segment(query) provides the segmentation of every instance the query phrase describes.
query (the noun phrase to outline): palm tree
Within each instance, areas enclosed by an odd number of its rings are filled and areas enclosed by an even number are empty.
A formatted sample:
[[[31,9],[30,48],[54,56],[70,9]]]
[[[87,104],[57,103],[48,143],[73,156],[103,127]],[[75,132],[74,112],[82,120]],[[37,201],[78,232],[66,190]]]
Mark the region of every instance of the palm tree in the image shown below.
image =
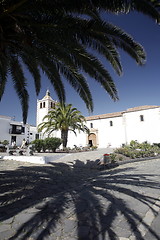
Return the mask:
[[[60,102],[65,102],[65,90],[63,80],[65,78],[84,101],[89,111],[93,111],[93,105],[92,96],[86,79],[83,74],[86,73],[100,84],[110,96],[114,100],[118,100],[118,95],[116,87],[110,74],[103,64],[98,58],[97,54],[103,56],[112,66],[119,76],[122,74],[122,67],[118,50],[119,47],[125,51],[140,65],[145,64],[145,52],[141,45],[134,41],[132,37],[119,28],[105,21],[101,18],[100,11],[103,10],[114,13],[125,13],[135,10],[147,15],[158,21],[160,17],[158,0],[142,0],[144,1],[132,0],[128,1],[122,0],[97,0],[84,1],[62,0],[55,1],[51,0],[2,0],[0,4],[0,100],[2,98],[9,75],[13,81],[13,85],[21,102],[24,123],[26,123],[28,111],[28,106],[29,96],[27,86],[27,81],[24,69],[25,67],[30,72],[34,80],[37,96],[41,88],[41,71],[46,75],[52,84],[56,92]]]
[[[49,136],[52,132],[59,130],[61,131],[61,136],[63,147],[64,148],[66,148],[68,139],[68,132],[71,131],[75,133],[76,135],[76,130],[81,131],[88,133],[89,133],[89,130],[85,124],[85,117],[80,114],[82,113],[76,109],[78,108],[74,108],[73,109],[72,104],[66,104],[58,103],[55,108],[50,111],[49,112],[43,119],[43,120],[47,120],[46,121],[39,124],[38,128],[39,132],[42,132],[44,129],[44,133],[48,133]]]

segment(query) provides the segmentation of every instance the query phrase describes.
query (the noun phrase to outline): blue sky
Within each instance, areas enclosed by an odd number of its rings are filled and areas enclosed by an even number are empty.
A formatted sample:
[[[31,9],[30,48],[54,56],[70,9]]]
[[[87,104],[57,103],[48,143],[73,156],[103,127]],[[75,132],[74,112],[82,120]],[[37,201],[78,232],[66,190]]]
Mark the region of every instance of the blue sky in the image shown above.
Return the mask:
[[[126,53],[120,51],[123,70],[123,75],[120,77],[116,74],[107,62],[106,65],[116,84],[118,91],[120,100],[114,103],[101,87],[100,85],[86,75],[93,95],[94,111],[91,115],[94,115],[122,111],[132,107],[144,105],[160,105],[160,26],[156,24],[153,20],[146,16],[136,13],[125,15],[117,15],[119,16],[105,14],[105,19],[122,28],[130,34],[131,34],[136,41],[143,45],[147,55],[147,63],[143,66],[138,66],[134,60],[129,57]],[[22,121],[22,112],[20,103],[13,86],[13,85],[9,78],[8,81],[3,98],[0,103],[0,115],[15,117],[15,121]],[[48,87],[49,88],[52,98],[58,100],[56,95],[48,79],[42,76],[42,86],[41,91],[38,97],[36,96],[33,81],[29,74],[26,71],[26,75],[28,82],[28,89],[30,97],[29,106],[29,110],[27,122],[31,124],[35,125],[36,121],[36,107],[37,99],[42,99]],[[89,114],[83,102],[74,90],[66,83],[65,83],[67,95],[67,103],[71,103],[81,111],[84,116],[88,116]]]

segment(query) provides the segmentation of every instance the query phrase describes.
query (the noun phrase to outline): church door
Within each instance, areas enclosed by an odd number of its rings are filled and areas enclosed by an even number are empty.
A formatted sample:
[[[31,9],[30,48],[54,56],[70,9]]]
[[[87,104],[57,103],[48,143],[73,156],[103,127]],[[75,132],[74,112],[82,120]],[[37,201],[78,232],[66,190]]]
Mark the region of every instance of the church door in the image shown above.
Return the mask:
[[[88,140],[88,144],[92,147],[93,146],[97,146],[96,135],[97,134],[92,133],[90,134],[89,135]]]

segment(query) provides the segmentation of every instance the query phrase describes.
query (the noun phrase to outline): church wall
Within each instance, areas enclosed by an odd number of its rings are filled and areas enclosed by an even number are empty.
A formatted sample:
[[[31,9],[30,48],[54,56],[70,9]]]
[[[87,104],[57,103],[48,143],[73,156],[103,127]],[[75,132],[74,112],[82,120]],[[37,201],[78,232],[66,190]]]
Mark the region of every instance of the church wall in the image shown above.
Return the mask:
[[[126,127],[126,133],[127,133],[126,137],[127,143],[130,143],[131,140],[137,140],[138,142],[142,142],[147,141],[151,143],[159,143],[160,141],[160,109],[158,108],[154,108],[156,109],[149,109],[140,111],[132,112],[127,112],[125,113]]]
[[[91,143],[96,146],[100,148],[105,148],[109,146],[114,148],[119,147],[123,144],[129,144],[131,140],[136,140],[140,142],[147,141],[151,143],[160,143],[160,106],[149,106],[145,105],[147,106],[143,106],[131,108],[123,112],[114,113],[113,115],[109,114],[97,115],[95,120],[90,120],[92,117],[87,120],[86,124],[90,130],[90,134],[89,136],[85,133],[81,132],[77,132],[77,136],[75,136],[73,132],[69,132],[68,138],[68,142],[67,146],[72,148],[74,145],[78,146],[86,146]],[[54,101],[46,91],[46,96],[41,100],[37,101],[37,121],[39,125],[43,118],[48,112],[47,104],[50,104],[50,101]],[[39,108],[39,103],[46,101],[46,108]],[[60,131],[54,132],[53,137],[60,137]]]
[[[76,136],[73,132],[69,131],[68,136],[68,140],[67,147],[74,148],[74,144],[75,145],[78,147],[83,147],[87,146],[88,142],[87,141],[87,134],[82,132],[78,133],[80,132],[76,131]]]
[[[87,121],[87,126],[90,127],[92,122],[94,128],[90,128],[90,131],[96,130],[97,132],[97,146],[100,148],[113,147],[117,147],[121,145],[121,144],[125,142],[124,132],[123,119],[122,117],[113,117],[115,118],[110,118],[94,120]]]

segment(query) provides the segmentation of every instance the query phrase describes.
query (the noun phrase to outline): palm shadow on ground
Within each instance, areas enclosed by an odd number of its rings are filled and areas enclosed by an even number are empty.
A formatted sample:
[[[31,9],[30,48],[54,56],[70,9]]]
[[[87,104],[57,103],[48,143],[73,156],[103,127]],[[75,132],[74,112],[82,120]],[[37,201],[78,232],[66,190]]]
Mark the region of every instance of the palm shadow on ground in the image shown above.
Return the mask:
[[[134,233],[136,240],[145,239],[137,227],[140,222],[148,229],[155,239],[160,239],[156,234],[143,220],[144,215],[141,211],[142,208],[151,209],[155,215],[156,213],[152,206],[158,201],[158,193],[156,197],[152,197],[152,191],[159,193],[160,188],[160,184],[152,178],[156,176],[152,174],[141,174],[134,172],[134,167],[125,167],[101,171],[97,169],[88,168],[86,164],[77,160],[73,166],[61,163],[50,164],[43,166],[38,166],[20,167],[13,171],[1,171],[0,186],[0,198],[1,202],[0,213],[0,221],[3,223],[9,219],[15,219],[11,224],[15,234],[9,240],[25,240],[30,238],[38,240],[49,239],[58,239],[59,235],[67,239],[72,239],[103,240],[107,239],[114,240],[118,239],[118,236],[123,237],[129,236]],[[21,226],[17,225],[15,218],[21,220]]]

